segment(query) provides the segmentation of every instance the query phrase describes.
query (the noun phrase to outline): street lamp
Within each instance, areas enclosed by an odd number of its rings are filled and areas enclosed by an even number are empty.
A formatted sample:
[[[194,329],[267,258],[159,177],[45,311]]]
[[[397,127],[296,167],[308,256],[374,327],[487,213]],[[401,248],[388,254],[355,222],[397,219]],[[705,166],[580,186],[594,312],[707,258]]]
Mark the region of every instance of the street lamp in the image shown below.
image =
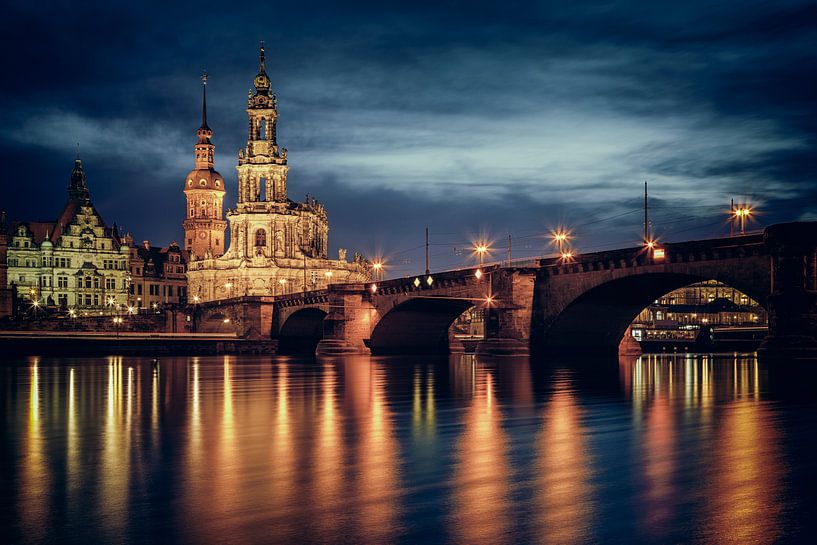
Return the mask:
[[[484,255],[489,251],[489,247],[484,243],[479,243],[475,246],[474,250],[479,257],[479,266],[482,267],[483,263]]]
[[[325,271],[324,276],[325,274],[327,286],[331,283],[331,281],[333,275],[333,271]]]
[[[566,250],[561,252],[561,259],[563,263],[566,263],[572,260],[574,256],[573,252],[569,250]]]
[[[375,261],[372,265],[373,269],[375,272],[375,279],[378,280],[382,280],[382,273],[384,265],[382,261]]]
[[[287,283],[287,279],[285,278],[280,278],[278,281],[281,287],[281,294],[283,295],[285,292],[285,286]]]
[[[745,227],[746,221],[750,216],[752,212],[752,208],[748,205],[744,205],[735,209],[733,213],[735,218],[739,221],[740,225],[740,231],[741,235],[745,234]]]
[[[557,230],[551,232],[551,236],[552,240],[557,246],[560,254],[566,253],[564,247],[567,241],[570,237],[570,232],[560,229]]]

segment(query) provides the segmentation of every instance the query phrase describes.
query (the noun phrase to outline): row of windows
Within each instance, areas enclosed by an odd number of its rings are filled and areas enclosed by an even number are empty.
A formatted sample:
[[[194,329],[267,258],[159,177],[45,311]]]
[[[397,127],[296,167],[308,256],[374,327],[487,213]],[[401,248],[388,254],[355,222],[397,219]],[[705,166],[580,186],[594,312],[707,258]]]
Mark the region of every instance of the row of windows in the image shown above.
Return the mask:
[[[56,268],[71,268],[72,262],[71,258],[59,257],[54,258],[48,257],[42,257],[42,267],[50,268],[52,265]],[[23,260],[16,258],[8,258],[7,262],[9,267],[26,267],[35,268],[39,266],[36,258],[26,258]],[[104,260],[104,269],[122,270],[126,269],[125,261],[109,260]]]
[[[177,296],[184,297],[187,291],[185,286],[179,286],[174,290],[174,286],[172,285],[149,284],[148,287],[149,291],[149,295],[158,297],[161,296],[173,297],[175,291]],[[132,295],[142,295],[143,292],[142,284],[130,285],[129,293]]]
[[[31,248],[32,246],[28,240],[21,241],[17,240],[12,246],[18,248]],[[100,241],[99,248],[103,250],[107,249],[106,244]],[[69,240],[68,248],[74,248],[74,242]]]
[[[100,277],[95,277],[85,276],[77,279],[76,287],[82,289],[99,289],[101,286]],[[57,287],[61,289],[67,289],[69,286],[69,278],[66,276],[57,276]],[[52,287],[52,278],[48,276],[39,277],[38,286],[48,288]],[[116,278],[105,278],[105,289],[110,290],[116,290]],[[18,278],[20,284],[26,284],[27,277],[21,274]],[[128,281],[124,278],[121,285],[122,291],[128,288]]]
[[[127,268],[125,262],[117,260],[109,259],[103,260],[103,269],[112,269],[123,270]]]
[[[185,272],[183,266],[175,266],[165,265],[165,273],[177,273],[181,274]],[[138,267],[132,267],[130,272],[136,276],[142,276],[142,268]]]

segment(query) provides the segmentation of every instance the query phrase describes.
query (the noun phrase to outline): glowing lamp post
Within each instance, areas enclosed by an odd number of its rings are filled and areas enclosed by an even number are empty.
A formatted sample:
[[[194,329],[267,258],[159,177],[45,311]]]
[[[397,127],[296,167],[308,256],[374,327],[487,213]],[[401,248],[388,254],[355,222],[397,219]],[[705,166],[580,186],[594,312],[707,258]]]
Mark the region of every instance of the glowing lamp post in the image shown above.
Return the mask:
[[[374,272],[375,280],[382,280],[383,263],[380,261],[375,261],[372,265]]]
[[[483,275],[482,269],[484,261],[484,256],[488,253],[489,249],[488,245],[484,243],[478,243],[474,248],[474,252],[477,254],[479,262],[479,267],[475,273],[475,277],[479,280]]]
[[[743,206],[735,209],[733,213],[735,218],[739,221],[740,227],[740,231],[741,235],[745,234],[745,228],[746,222],[749,218],[752,212],[751,207],[747,206]]]
[[[553,231],[551,237],[553,242],[557,245],[558,250],[560,254],[565,254],[565,245],[570,237],[569,232],[561,230]]]

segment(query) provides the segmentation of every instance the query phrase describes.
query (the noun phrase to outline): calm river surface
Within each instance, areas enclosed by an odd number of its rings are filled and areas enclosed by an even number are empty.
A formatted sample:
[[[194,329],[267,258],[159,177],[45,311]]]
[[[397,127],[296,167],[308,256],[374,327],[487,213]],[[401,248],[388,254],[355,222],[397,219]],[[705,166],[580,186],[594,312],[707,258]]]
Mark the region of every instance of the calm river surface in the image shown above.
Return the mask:
[[[446,543],[466,545],[516,543],[817,543],[817,395],[799,379],[788,385],[752,357],[648,357],[589,365],[581,369],[519,359],[479,361],[470,356],[452,356],[449,360],[354,357],[313,361],[274,356],[184,358],[33,358],[2,362],[0,377],[4,421],[0,434],[0,543],[371,543]]]

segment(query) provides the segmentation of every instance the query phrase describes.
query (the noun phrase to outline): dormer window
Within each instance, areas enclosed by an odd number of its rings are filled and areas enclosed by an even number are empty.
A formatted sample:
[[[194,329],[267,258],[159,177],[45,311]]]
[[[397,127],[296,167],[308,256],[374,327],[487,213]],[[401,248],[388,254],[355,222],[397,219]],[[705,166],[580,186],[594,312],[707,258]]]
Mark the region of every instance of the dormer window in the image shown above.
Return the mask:
[[[220,180],[216,179],[215,182],[215,187],[220,187]]]
[[[188,182],[188,187],[192,187],[193,186],[193,182],[192,179],[189,179]]]
[[[205,187],[206,187],[207,183],[205,179],[201,179],[200,182],[200,186]]]

